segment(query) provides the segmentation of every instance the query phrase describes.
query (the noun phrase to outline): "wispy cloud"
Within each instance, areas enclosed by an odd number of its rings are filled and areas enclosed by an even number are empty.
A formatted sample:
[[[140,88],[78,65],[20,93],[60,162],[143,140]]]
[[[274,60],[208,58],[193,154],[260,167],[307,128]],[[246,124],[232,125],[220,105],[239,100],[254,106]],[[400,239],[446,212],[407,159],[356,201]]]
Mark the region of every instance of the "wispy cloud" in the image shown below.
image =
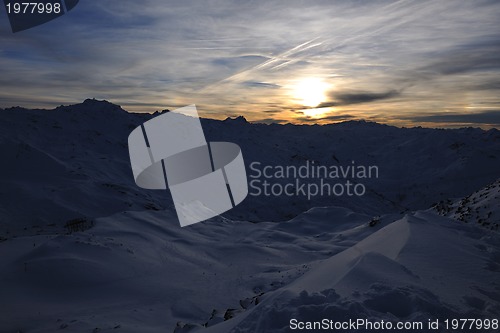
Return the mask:
[[[431,123],[437,123],[465,125],[474,124],[487,124],[493,127],[500,127],[500,110],[490,110],[474,113],[459,113],[436,114],[421,116],[416,116],[411,119],[416,122]]]
[[[280,88],[280,86],[276,84],[272,83],[264,82],[250,81],[246,81],[242,83],[244,86],[252,88],[276,88],[274,89]]]
[[[400,95],[399,91],[393,90],[381,93],[367,92],[330,92],[330,98],[334,99],[331,101],[324,102],[318,105],[317,108],[323,108],[337,106],[342,106],[355,104],[372,102],[377,101],[393,98]]]
[[[321,117],[321,123],[338,122],[340,122],[352,120],[359,120],[362,118],[353,115],[347,114],[339,114],[335,115],[331,115],[323,117]],[[297,118],[297,119],[304,123],[317,123],[318,119],[314,117],[301,116]]]

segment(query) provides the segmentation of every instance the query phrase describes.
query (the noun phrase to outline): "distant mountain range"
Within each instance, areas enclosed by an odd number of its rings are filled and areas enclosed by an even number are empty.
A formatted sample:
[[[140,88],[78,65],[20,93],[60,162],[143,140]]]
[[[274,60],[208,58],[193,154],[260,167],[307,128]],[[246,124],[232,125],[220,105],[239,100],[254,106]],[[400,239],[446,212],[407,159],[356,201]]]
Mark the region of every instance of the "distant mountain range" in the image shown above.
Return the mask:
[[[486,131],[476,128],[452,129],[400,128],[363,121],[351,121],[328,125],[253,124],[239,117],[223,121],[202,119],[202,124],[208,141],[230,141],[240,145],[247,168],[248,176],[255,175],[249,167],[252,162],[259,162],[261,166],[301,166],[308,162],[323,166],[374,165],[378,167],[380,177],[363,180],[367,193],[361,197],[318,195],[309,199],[300,194],[292,197],[282,196],[250,196],[238,207],[224,215],[230,218],[258,221],[276,221],[289,219],[312,207],[329,205],[344,206],[356,211],[373,215],[426,208],[438,201],[465,196],[495,181],[500,175],[500,131],[493,129]],[[87,99],[81,104],[61,106],[51,110],[30,110],[18,107],[0,110],[0,150],[6,162],[0,165],[0,180],[3,184],[0,190],[0,225],[4,229],[15,228],[20,225],[63,224],[75,218],[92,218],[108,215],[125,210],[162,209],[173,209],[168,192],[143,190],[136,186],[132,177],[127,147],[127,138],[132,129],[156,115],[128,113],[119,106],[105,101]],[[279,184],[289,180],[273,180]]]

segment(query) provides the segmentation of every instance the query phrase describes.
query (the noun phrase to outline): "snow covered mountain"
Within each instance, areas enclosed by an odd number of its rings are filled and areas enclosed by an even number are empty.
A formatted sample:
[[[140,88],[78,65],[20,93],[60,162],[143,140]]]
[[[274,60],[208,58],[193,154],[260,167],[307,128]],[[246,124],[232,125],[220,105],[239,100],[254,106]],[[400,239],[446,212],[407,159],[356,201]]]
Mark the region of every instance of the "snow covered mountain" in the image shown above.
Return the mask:
[[[261,166],[301,166],[310,161],[322,166],[341,165],[377,165],[380,177],[364,180],[368,192],[362,198],[342,196],[316,196],[309,199],[303,196],[250,196],[237,208],[227,213],[225,217],[255,221],[287,220],[315,206],[341,206],[372,215],[427,208],[434,202],[454,197],[462,197],[495,181],[499,177],[500,163],[500,132],[495,129],[487,131],[470,128],[455,130],[443,130],[416,128],[407,129],[365,122],[347,122],[323,126],[308,126],[251,124],[241,118],[222,121],[203,119],[202,124],[208,140],[236,142],[242,149],[249,177],[255,174],[249,166],[253,162],[259,162]],[[0,110],[0,149],[6,162],[0,165],[1,196],[0,213],[2,229],[14,232],[20,225],[38,228],[49,225],[63,226],[68,221],[79,218],[91,219],[126,210],[140,211],[146,209],[172,209],[171,200],[165,191],[148,191],[138,188],[133,181],[128,154],[127,139],[132,129],[154,116],[149,114],[132,114],[109,102],[89,99],[80,104],[60,107],[50,110],[29,110],[18,108]]]
[[[470,195],[454,202],[449,199],[445,201],[441,201],[433,206],[440,215],[447,216],[459,221],[467,223],[474,223],[491,230],[499,231],[500,223],[500,179],[493,183],[478,191],[477,191]]]
[[[499,218],[500,134],[497,130],[484,131],[479,129],[440,130],[417,128],[408,129],[364,122],[349,122],[324,126],[304,126],[251,124],[241,118],[222,121],[203,119],[202,123],[208,141],[228,141],[240,144],[247,167],[256,160],[263,165],[303,165],[306,160],[321,165],[347,165],[352,162],[379,166],[380,178],[366,180],[367,194],[361,197],[317,197],[249,196],[242,205],[224,215],[181,229],[167,192],[142,190],[133,183],[126,143],[129,132],[153,115],[129,113],[106,101],[87,100],[81,104],[48,110],[0,109],[0,151],[3,157],[0,169],[0,332],[290,332],[290,319],[313,322],[327,318],[337,321],[361,318],[373,320],[426,322],[439,318],[441,327],[431,332],[445,332],[445,318],[498,318],[500,311],[500,235],[495,225]]]

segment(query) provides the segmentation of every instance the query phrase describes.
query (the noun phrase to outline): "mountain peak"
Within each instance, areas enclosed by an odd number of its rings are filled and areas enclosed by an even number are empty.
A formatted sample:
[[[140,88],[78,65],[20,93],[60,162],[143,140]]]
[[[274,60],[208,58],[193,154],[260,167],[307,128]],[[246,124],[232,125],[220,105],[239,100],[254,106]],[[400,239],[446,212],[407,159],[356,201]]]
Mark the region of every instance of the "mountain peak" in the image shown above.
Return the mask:
[[[90,107],[109,108],[115,108],[113,109],[120,108],[121,110],[121,106],[116,104],[114,104],[106,100],[100,100],[93,98],[91,99],[85,99],[81,105],[89,106]]]
[[[238,123],[244,124],[248,123],[248,122],[244,116],[238,116],[234,118],[228,117],[223,121],[225,122],[229,122],[237,124]]]
[[[106,100],[98,100],[93,98],[91,99],[85,99],[82,103],[70,105],[62,105],[56,108],[56,110],[72,111],[81,112],[113,112],[117,111],[122,112],[126,112],[121,106],[112,103]]]

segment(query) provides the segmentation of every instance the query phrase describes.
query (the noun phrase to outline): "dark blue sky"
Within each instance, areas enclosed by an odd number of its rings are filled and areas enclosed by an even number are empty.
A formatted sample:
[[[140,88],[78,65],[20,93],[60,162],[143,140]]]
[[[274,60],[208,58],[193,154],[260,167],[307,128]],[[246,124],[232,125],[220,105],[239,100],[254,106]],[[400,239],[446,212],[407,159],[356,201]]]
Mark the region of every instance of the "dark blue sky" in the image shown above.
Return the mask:
[[[196,103],[202,116],[220,118],[242,114],[251,120],[269,122],[323,122],[360,118],[398,125],[500,127],[500,19],[500,1],[177,1],[81,0],[78,6],[62,17],[39,27],[13,34],[10,29],[5,11],[0,11],[0,106],[53,107],[57,105],[77,103],[88,97],[106,99],[131,111],[148,112]]]

